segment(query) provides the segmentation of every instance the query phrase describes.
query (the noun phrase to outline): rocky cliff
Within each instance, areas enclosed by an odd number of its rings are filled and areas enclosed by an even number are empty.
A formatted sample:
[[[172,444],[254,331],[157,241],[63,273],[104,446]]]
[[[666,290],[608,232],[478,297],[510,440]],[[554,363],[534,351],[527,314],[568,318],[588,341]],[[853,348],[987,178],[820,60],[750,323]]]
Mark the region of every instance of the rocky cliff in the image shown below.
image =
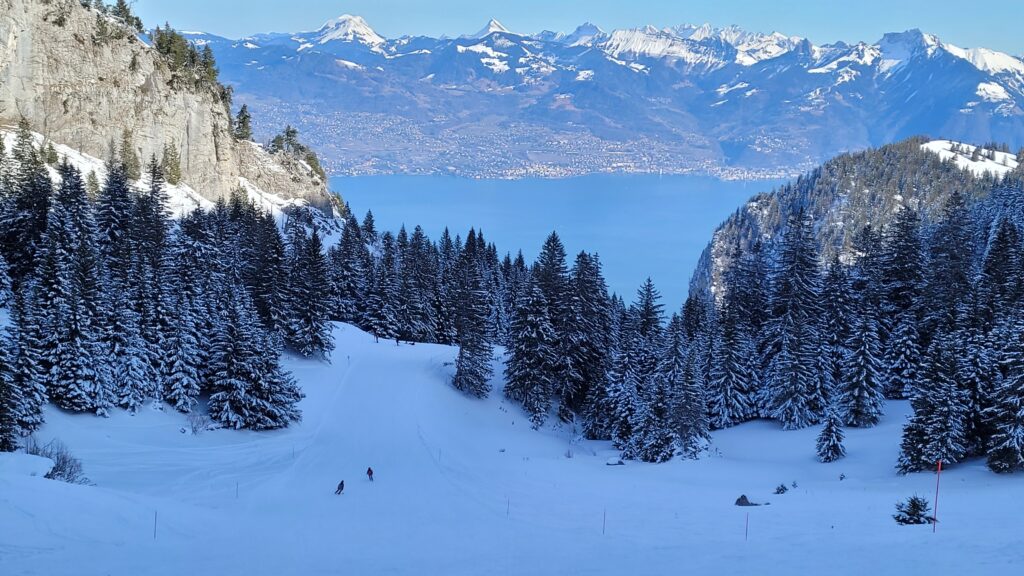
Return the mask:
[[[302,163],[283,154],[271,154],[253,143],[232,138],[230,113],[217,86],[196,87],[173,81],[171,70],[159,54],[133,33],[109,34],[106,17],[74,0],[0,0],[0,125],[15,125],[24,116],[34,129],[53,141],[97,157],[108,158],[111,142],[120,142],[124,131],[128,130],[139,158],[161,157],[165,144],[179,148],[183,181],[208,199],[215,200],[240,187],[241,178],[261,190],[286,198],[302,198],[317,206],[329,206],[326,183]]]

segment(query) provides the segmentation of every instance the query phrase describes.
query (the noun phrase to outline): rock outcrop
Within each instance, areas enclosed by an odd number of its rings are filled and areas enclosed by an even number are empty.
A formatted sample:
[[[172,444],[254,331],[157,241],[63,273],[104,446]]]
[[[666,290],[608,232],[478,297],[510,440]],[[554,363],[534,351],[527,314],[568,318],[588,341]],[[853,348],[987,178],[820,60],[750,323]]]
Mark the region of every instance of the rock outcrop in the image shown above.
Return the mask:
[[[128,130],[139,158],[161,157],[165,145],[177,147],[181,158],[182,180],[210,201],[225,197],[240,186],[240,177],[259,189],[286,198],[301,198],[323,208],[331,204],[325,182],[301,162],[282,154],[271,154],[255,143],[237,140],[232,136],[230,112],[217,86],[193,86],[174,81],[169,66],[158,53],[132,33],[103,36],[100,23],[104,16],[74,0],[0,0],[0,125],[15,125],[23,117],[48,139],[100,158],[108,157],[112,143],[121,143],[123,131]]]

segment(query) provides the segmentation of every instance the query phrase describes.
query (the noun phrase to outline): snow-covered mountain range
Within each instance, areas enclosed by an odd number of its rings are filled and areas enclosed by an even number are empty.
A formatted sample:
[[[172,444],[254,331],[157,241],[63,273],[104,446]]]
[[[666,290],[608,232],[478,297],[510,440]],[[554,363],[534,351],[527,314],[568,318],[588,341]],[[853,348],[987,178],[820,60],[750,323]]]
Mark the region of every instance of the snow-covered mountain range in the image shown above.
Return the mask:
[[[237,102],[245,102],[275,123],[294,123],[320,148],[335,173],[450,172],[479,176],[563,175],[605,171],[709,172],[740,177],[798,172],[842,151],[879,145],[917,133],[966,141],[1003,140],[1015,148],[1024,144],[1024,63],[1017,57],[984,48],[964,49],[917,30],[888,34],[875,43],[815,45],[801,37],[703,25],[605,31],[589,22],[570,32],[517,33],[492,20],[477,33],[455,38],[410,37],[384,39],[359,16],[343,15],[308,33],[264,34],[238,40],[191,33],[191,40],[214,48],[224,79],[236,87]],[[261,125],[257,133],[265,136],[280,126]]]

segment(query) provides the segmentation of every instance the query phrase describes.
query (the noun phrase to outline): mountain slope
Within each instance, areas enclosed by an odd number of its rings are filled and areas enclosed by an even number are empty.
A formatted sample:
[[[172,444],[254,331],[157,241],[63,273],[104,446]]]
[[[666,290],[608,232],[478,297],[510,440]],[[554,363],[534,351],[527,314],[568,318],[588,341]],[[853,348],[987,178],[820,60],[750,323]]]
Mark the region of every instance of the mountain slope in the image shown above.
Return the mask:
[[[663,573],[684,564],[700,572],[786,574],[822,571],[832,574],[996,571],[1015,556],[1017,508],[1008,505],[1020,487],[1020,477],[995,477],[980,464],[966,463],[944,473],[940,529],[897,526],[890,517],[895,501],[934,489],[933,474],[896,475],[893,469],[906,402],[893,402],[879,427],[847,432],[848,458],[827,466],[813,460],[815,430],[784,432],[762,421],[715,433],[712,457],[657,465],[605,466],[613,451],[605,443],[583,442],[570,446],[567,430],[530,430],[526,416],[495,393],[485,401],[467,399],[449,386],[455,349],[435,345],[397,346],[341,324],[334,329],[338,347],[330,364],[294,359],[286,361],[305,389],[302,424],[272,433],[214,431],[195,436],[178,432],[189,425],[181,414],[145,409],[134,417],[118,410],[108,419],[49,411],[40,438],[60,437],[80,459],[95,486],[72,486],[28,475],[38,464],[0,455],[0,512],[5,520],[4,566],[19,574],[249,574],[312,573],[460,574]],[[740,493],[771,506],[738,509],[733,503]],[[779,482],[799,484],[786,495],[769,494]],[[334,486],[344,478],[345,494],[334,496]],[[373,484],[363,474],[368,465],[376,471]]]
[[[1005,141],[1015,148],[1024,144],[1024,61],[986,48],[964,49],[917,30],[888,34],[875,43],[814,45],[802,37],[706,26],[646,27],[605,32],[588,23],[569,34],[548,31],[533,35],[515,34],[492,20],[479,33],[454,39],[418,37],[382,38],[362,19],[346,15],[337,21],[361,31],[321,44],[322,30],[307,33],[262,35],[236,41],[202,34],[191,37],[212,47],[239,99],[275,121],[257,129],[263,135],[285,121],[298,125],[322,150],[335,173],[448,172],[477,176],[568,175],[608,171],[708,172],[729,177],[794,175],[842,152],[881,145],[920,133],[966,141]]]
[[[901,206],[910,206],[917,210],[925,227],[930,225],[951,193],[956,190],[965,194],[972,202],[990,197],[994,191],[1002,187],[1021,188],[1022,173],[1014,154],[996,151],[985,151],[993,157],[974,158],[975,146],[947,141],[930,141],[914,138],[902,142],[857,153],[841,155],[778,189],[755,196],[719,226],[701,257],[691,281],[691,293],[710,290],[718,295],[723,271],[729,263],[729,254],[738,244],[745,252],[757,239],[769,245],[782,237],[788,216],[803,206],[814,223],[823,263],[830,261],[834,255],[849,255],[852,235],[869,223],[877,230],[884,229]]]
[[[302,198],[323,207],[329,204],[325,183],[296,161],[281,155],[272,155],[250,142],[236,141],[231,135],[231,119],[222,94],[214,87],[191,87],[176,81],[169,67],[153,50],[131,32],[120,33],[119,24],[74,0],[0,0],[0,125],[15,126],[23,116],[46,138],[98,158],[108,158],[111,143],[121,143],[123,131],[129,131],[137,154],[145,161],[154,155],[160,159],[165,145],[178,147],[184,181],[209,200],[223,198],[239,187],[240,178],[287,198]]]

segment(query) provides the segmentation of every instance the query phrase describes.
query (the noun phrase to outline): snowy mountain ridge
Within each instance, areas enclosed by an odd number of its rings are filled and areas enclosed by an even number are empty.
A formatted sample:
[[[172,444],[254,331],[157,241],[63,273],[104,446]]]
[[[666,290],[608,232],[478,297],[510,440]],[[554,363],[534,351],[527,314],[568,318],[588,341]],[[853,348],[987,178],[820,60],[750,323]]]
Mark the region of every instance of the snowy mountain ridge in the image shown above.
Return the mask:
[[[570,32],[514,33],[493,19],[479,33],[452,39],[410,36],[387,40],[363,21],[347,15],[343,29],[360,30],[320,45],[318,33],[272,34],[234,40],[208,35],[190,37],[213,48],[224,79],[234,85],[237,101],[296,125],[320,151],[332,172],[342,174],[411,173],[450,173],[482,177],[563,176],[612,171],[714,174],[728,178],[783,177],[804,171],[835,155],[922,134],[960,141],[1001,141],[1015,149],[1024,145],[1024,62],[1011,55],[984,48],[963,48],[916,29],[888,34],[874,42],[815,44],[800,36],[707,25],[652,26],[606,31],[589,22]],[[271,136],[257,125],[257,137]]]

